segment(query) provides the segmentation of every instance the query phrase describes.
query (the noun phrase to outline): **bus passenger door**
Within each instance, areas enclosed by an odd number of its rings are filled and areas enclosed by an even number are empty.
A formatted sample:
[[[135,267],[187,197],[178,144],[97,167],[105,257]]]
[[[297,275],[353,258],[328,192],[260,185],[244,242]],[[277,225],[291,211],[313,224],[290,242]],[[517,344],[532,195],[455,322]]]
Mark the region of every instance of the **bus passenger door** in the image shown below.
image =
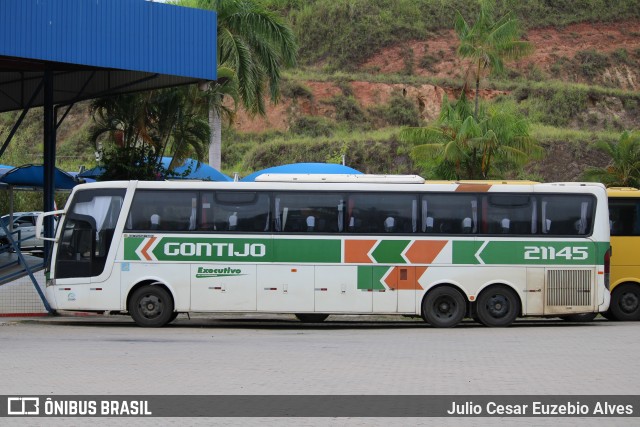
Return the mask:
[[[255,311],[257,307],[256,298],[256,265],[241,264],[237,265],[203,264],[192,264],[191,269],[191,309],[195,311]]]
[[[372,313],[372,267],[368,266],[315,266],[315,311],[322,313]]]
[[[314,266],[304,265],[257,265],[257,308],[260,311],[301,313],[314,311]]]

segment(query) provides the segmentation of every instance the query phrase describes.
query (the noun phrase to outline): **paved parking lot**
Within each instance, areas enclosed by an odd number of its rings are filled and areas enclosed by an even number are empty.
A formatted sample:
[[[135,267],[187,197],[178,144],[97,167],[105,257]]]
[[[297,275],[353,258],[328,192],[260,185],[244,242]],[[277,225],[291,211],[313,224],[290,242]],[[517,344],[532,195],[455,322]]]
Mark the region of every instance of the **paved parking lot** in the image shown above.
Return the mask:
[[[127,316],[65,317],[25,319],[0,319],[0,394],[100,394],[220,394],[224,395],[245,394],[420,394],[424,395],[551,394],[640,394],[640,370],[638,366],[640,323],[620,323],[598,320],[587,324],[571,323],[546,319],[522,320],[507,329],[490,329],[468,321],[453,329],[434,329],[417,320],[336,316],[319,325],[300,324],[291,316],[263,316],[221,315],[188,319],[181,315],[173,325],[160,329],[146,329],[135,326]],[[492,425],[492,419],[465,419],[465,425]],[[510,419],[509,424],[536,425],[544,420]],[[634,425],[633,419],[606,420],[608,425]],[[406,420],[389,418],[385,424],[406,425]],[[576,423],[570,419],[555,419],[554,425]],[[360,419],[352,421],[352,425],[371,425]],[[318,419],[312,419],[306,425],[318,425]],[[595,425],[603,420],[589,419]],[[447,425],[461,425],[448,420]]]

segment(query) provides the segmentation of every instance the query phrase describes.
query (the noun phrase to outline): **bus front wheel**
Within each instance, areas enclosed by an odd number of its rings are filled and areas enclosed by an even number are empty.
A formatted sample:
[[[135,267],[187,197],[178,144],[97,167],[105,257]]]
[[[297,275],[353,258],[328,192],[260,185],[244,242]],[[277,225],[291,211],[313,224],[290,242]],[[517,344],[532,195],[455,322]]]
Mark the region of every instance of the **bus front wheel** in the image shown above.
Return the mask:
[[[640,286],[632,283],[625,283],[616,287],[613,292],[611,298],[610,311],[617,320],[626,321],[640,320]]]
[[[443,328],[454,327],[464,318],[466,310],[466,304],[465,299],[459,291],[449,286],[443,286],[434,289],[428,292],[423,302],[422,309],[423,319],[434,327]]]
[[[478,319],[484,326],[495,327],[502,327],[509,326],[518,316],[520,312],[520,303],[517,295],[511,288],[500,285],[498,286],[493,286],[483,291],[478,298],[476,307]]]
[[[154,286],[144,286],[134,291],[129,302],[129,312],[134,321],[140,326],[147,327],[159,327],[163,326],[171,321],[174,314],[174,304],[171,295],[162,287],[156,285]]]

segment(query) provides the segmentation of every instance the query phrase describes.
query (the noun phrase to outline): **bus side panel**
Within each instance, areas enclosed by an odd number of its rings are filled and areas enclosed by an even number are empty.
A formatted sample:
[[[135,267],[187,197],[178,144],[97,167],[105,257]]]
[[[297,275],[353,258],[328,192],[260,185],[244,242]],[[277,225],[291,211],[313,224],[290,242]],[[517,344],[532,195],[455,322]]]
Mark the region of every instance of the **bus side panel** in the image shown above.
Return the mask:
[[[190,264],[184,263],[152,262],[153,263],[133,262],[124,262],[121,267],[121,275],[120,273],[122,287],[121,300],[121,309],[126,309],[127,299],[131,290],[135,285],[144,281],[155,282],[165,285],[173,295],[174,301],[174,307],[176,311],[185,312],[190,310]]]
[[[611,243],[612,251],[610,261],[610,274],[611,292],[617,284],[627,281],[640,282],[640,271],[638,259],[637,248],[640,241],[640,237],[634,236],[611,236]]]
[[[315,311],[321,313],[372,313],[372,266],[315,266],[315,296],[314,301]]]
[[[545,267],[528,267],[527,269],[526,298],[523,308],[523,315],[544,315],[544,301],[545,279]]]
[[[257,265],[257,310],[268,312],[314,312],[314,266],[310,265]]]
[[[256,297],[257,269],[256,265],[241,264],[237,265],[217,264],[201,264],[191,264],[191,310],[196,311],[255,311],[257,307]]]
[[[93,308],[89,298],[90,286],[90,278],[71,278],[57,279],[55,286],[46,287],[46,296],[52,307],[58,310],[65,310],[74,311],[89,310]]]
[[[394,266],[375,266],[373,269],[373,287],[372,291],[373,295],[373,313],[396,313],[398,310],[398,288],[399,268]],[[405,275],[408,270],[413,270],[413,268],[405,267],[404,269]]]
[[[118,269],[120,269],[120,265],[107,263],[103,274],[99,276],[91,278],[91,285],[89,295],[92,305],[99,309],[106,310],[110,310],[119,309],[119,307],[121,296],[120,275]]]

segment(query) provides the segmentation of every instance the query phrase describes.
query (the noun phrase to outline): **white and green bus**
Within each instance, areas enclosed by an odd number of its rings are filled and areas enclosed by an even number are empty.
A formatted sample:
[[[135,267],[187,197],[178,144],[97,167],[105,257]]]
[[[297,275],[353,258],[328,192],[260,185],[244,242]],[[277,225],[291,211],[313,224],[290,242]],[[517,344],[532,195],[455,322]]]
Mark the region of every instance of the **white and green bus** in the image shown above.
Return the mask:
[[[292,313],[304,322],[321,322],[330,314],[391,314],[420,316],[433,327],[452,327],[468,316],[488,326],[507,326],[520,316],[566,316],[607,311],[610,297],[607,288],[608,258],[610,241],[606,190],[602,185],[569,183],[500,185],[463,183],[436,183],[428,185],[418,176],[330,175],[263,175],[258,182],[108,182],[75,186],[64,211],[50,212],[39,217],[39,231],[44,215],[61,214],[47,273],[46,295],[52,307],[59,310],[129,313],[139,326],[160,327],[175,319],[179,312],[227,312]]]

